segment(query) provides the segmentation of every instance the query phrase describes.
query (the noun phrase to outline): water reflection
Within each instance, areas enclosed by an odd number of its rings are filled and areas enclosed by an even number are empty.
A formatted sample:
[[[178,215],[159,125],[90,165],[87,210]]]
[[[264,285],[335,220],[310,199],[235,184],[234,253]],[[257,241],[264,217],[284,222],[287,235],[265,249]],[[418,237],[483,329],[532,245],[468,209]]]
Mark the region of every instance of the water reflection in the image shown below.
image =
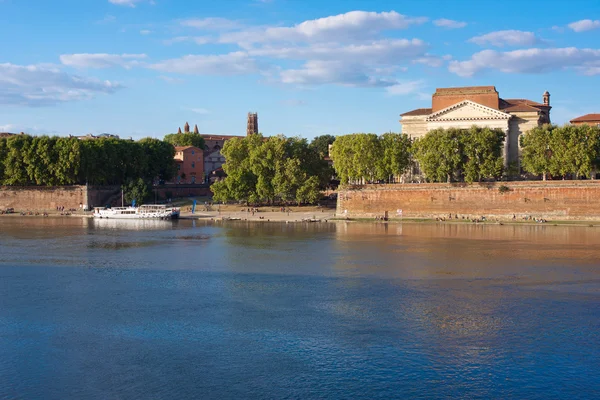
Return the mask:
[[[386,398],[489,398],[592,397],[600,382],[596,373],[600,357],[600,318],[597,305],[600,292],[598,230],[584,227],[328,223],[300,224],[199,221],[132,221],[94,221],[72,218],[0,219],[0,398]]]

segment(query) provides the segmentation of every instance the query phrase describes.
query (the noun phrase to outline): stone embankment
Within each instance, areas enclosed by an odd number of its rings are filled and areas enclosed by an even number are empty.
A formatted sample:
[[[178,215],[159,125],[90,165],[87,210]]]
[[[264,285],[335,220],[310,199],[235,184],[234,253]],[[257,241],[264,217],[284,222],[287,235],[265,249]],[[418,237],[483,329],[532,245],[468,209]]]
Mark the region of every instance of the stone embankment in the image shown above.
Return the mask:
[[[338,194],[337,216],[351,218],[374,218],[388,214],[389,218],[432,218],[464,217],[467,219],[484,217],[505,220],[522,220],[527,217],[551,220],[600,220],[600,181],[529,181],[525,182],[501,182],[469,184],[460,183],[452,184],[412,184],[366,185],[340,190]]]

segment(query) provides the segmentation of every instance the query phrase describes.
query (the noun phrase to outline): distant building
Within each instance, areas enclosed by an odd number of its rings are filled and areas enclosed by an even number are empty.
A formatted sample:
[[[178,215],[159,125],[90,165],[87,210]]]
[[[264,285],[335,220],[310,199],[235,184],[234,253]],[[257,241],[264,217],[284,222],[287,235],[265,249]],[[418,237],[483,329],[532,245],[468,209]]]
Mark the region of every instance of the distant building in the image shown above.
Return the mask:
[[[193,146],[179,146],[175,148],[175,154],[174,158],[177,166],[177,175],[175,179],[175,183],[204,183],[204,152],[203,150]]]
[[[4,132],[0,132],[0,138],[7,138],[13,136],[17,135],[14,133]]]
[[[574,125],[588,125],[600,127],[600,114],[588,114],[581,116],[571,120],[570,123]]]
[[[105,133],[104,133],[96,135],[90,134],[79,136],[75,136],[69,135],[69,137],[73,137],[82,140],[92,140],[96,139],[107,138],[119,139],[121,138],[117,135]],[[132,138],[128,138],[128,140],[132,140]]]
[[[485,127],[502,129],[507,135],[504,147],[504,158],[505,168],[510,163],[519,162],[520,146],[518,137],[533,128],[550,122],[550,94],[546,91],[542,97],[542,103],[525,99],[502,99],[494,86],[478,86],[475,87],[438,88],[432,97],[432,107],[412,110],[401,115],[402,132],[407,134],[413,138],[424,136],[428,131],[440,128],[454,128],[467,129],[474,125]]]
[[[243,138],[250,135],[258,133],[258,113],[248,113],[247,118],[247,125],[246,136],[230,135],[201,134],[204,140],[204,172],[208,177],[212,177],[223,174],[222,166],[225,162],[225,158],[220,151],[228,140],[236,138]],[[190,133],[190,126],[187,121],[184,126],[184,133]],[[200,134],[197,124],[194,127],[194,133]],[[181,128],[178,128],[178,132],[182,133]]]

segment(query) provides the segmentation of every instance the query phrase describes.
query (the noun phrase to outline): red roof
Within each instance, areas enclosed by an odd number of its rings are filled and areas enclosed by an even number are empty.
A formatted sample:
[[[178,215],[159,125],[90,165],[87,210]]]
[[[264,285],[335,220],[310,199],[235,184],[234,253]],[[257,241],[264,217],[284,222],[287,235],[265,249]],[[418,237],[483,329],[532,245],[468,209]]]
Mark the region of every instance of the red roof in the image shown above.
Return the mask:
[[[401,114],[401,116],[411,116],[430,115],[432,112],[432,108],[420,108]]]
[[[243,138],[247,136],[224,135],[217,135],[205,134],[200,135],[206,140],[226,140],[236,138]]]
[[[175,146],[176,151],[184,151],[188,149],[196,149],[202,151],[202,150],[194,146]]]
[[[581,116],[571,120],[570,123],[577,122],[600,122],[600,114],[587,114],[582,116]]]

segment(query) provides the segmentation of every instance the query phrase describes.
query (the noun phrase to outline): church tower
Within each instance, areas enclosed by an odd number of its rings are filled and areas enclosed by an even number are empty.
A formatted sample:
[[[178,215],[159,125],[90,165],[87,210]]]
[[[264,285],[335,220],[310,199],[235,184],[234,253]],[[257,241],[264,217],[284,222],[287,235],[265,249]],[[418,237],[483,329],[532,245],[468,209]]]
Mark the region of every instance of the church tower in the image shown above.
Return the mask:
[[[550,93],[547,91],[545,91],[543,95],[543,104],[547,106],[550,106]]]
[[[190,128],[188,123],[187,121],[184,127],[184,133],[190,133]]]
[[[247,122],[247,136],[258,133],[258,118],[257,113],[248,113]]]
[[[194,129],[194,134],[199,134],[199,130],[197,124],[195,124]]]

